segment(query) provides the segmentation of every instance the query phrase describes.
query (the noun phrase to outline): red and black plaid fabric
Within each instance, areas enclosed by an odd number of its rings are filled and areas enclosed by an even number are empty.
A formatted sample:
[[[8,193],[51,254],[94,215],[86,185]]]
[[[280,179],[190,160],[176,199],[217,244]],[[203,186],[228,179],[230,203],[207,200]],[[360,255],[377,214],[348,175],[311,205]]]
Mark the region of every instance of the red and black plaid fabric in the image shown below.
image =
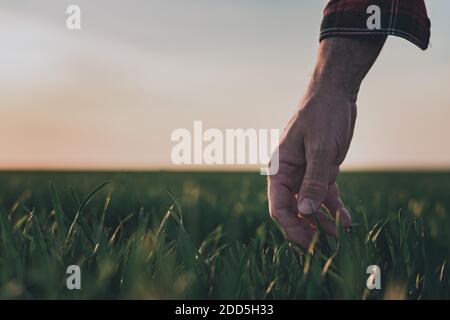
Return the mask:
[[[324,16],[321,27],[320,40],[328,37],[345,36],[374,35],[395,35],[406,39],[415,44],[423,50],[427,49],[429,44],[430,32],[430,21],[427,15],[426,7],[423,0],[330,0],[324,11]],[[380,9],[381,17],[381,29],[369,29],[367,25],[367,21],[371,14],[367,12],[368,7],[372,5],[377,5]]]

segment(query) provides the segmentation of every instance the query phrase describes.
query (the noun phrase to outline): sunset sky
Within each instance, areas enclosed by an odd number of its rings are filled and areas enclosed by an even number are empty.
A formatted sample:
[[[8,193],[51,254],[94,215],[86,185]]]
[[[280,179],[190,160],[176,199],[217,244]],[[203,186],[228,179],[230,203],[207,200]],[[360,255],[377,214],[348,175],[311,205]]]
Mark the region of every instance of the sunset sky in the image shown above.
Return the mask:
[[[296,107],[296,101],[303,93],[314,66],[322,11],[326,1],[296,0],[265,1],[261,0],[132,0],[37,1],[9,0],[0,3],[0,127],[0,169],[171,169],[170,153],[174,143],[170,141],[171,132],[178,128],[193,129],[193,120],[201,120],[207,128],[283,128]],[[431,47],[425,52],[403,39],[391,37],[362,86],[358,102],[358,116],[354,139],[343,168],[450,168],[450,2],[445,0],[427,1],[432,27]],[[66,30],[66,9],[69,4],[78,4],[82,11],[82,31]]]

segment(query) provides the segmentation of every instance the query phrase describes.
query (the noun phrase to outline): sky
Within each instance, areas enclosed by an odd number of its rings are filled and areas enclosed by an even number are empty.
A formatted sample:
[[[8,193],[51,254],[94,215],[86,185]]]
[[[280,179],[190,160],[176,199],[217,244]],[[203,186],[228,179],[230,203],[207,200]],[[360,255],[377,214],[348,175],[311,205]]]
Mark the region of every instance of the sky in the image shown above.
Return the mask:
[[[181,169],[172,164],[170,156],[174,143],[170,139],[172,132],[180,127],[193,131],[194,120],[202,120],[205,128],[253,128],[260,129],[283,128],[294,111],[313,70],[318,46],[318,33],[325,1],[287,0],[134,0],[130,1],[110,0],[1,0],[0,5],[0,71],[0,169]],[[343,169],[450,168],[450,18],[450,2],[445,0],[430,0],[427,4],[432,26],[431,48],[423,51],[403,39],[390,37],[379,58],[362,85],[358,101],[358,117],[353,141]],[[80,5],[82,15],[82,30],[72,31],[66,29],[66,7],[72,4]]]

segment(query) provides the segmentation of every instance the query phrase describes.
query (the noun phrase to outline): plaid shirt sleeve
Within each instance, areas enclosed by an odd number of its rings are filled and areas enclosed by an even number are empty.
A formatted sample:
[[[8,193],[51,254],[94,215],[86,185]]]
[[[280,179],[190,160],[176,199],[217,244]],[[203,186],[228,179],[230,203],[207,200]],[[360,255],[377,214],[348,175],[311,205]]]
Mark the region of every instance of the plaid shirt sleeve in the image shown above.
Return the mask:
[[[324,10],[324,17],[321,25],[320,40],[330,37],[373,35],[392,35],[401,37],[410,41],[419,47],[423,50],[428,48],[430,36],[430,21],[428,17],[424,0],[330,0]],[[380,16],[381,28],[375,29],[369,29],[367,22],[372,13],[367,13],[368,6],[377,5],[380,9]]]

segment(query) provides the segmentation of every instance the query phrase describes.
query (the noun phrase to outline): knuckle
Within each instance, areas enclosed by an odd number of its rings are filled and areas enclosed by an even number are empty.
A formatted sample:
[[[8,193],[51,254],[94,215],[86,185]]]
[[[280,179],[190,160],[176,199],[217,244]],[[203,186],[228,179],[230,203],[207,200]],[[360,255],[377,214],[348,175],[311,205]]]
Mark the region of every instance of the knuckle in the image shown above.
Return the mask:
[[[305,195],[313,195],[324,192],[328,189],[328,183],[327,181],[323,181],[319,179],[312,177],[305,177],[302,187],[302,194]]]

